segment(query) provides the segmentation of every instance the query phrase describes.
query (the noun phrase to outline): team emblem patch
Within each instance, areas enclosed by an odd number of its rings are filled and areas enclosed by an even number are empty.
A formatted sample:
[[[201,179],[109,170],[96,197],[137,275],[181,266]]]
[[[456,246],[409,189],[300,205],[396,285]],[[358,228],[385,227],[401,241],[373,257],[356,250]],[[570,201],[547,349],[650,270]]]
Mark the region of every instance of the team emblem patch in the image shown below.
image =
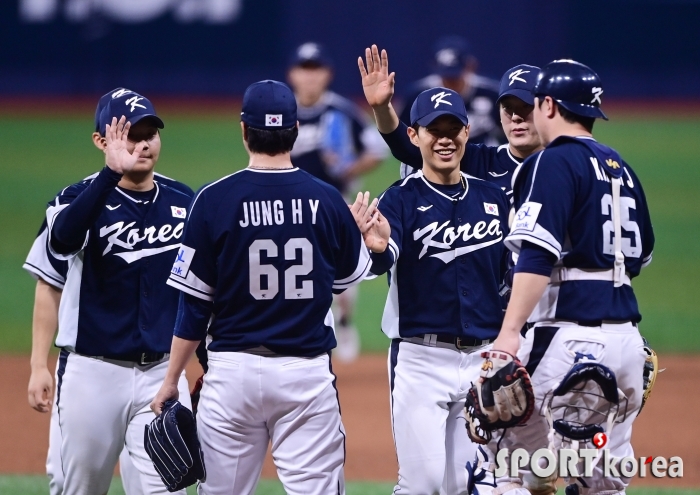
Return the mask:
[[[184,245],[181,245],[178,251],[177,257],[171,270],[171,273],[180,277],[185,278],[189,270],[190,264],[196,251],[195,249],[188,247]]]
[[[176,218],[186,218],[186,209],[181,207],[171,206],[172,216]]]
[[[266,114],[266,119],[265,123],[266,127],[281,127],[282,125],[282,114]]]
[[[542,206],[542,204],[534,202],[525,202],[515,215],[512,227],[513,232],[519,229],[526,230],[532,232],[535,228],[538,216]]]
[[[485,210],[486,213],[491,215],[498,216],[498,206],[495,204],[488,203],[484,202],[484,206]]]

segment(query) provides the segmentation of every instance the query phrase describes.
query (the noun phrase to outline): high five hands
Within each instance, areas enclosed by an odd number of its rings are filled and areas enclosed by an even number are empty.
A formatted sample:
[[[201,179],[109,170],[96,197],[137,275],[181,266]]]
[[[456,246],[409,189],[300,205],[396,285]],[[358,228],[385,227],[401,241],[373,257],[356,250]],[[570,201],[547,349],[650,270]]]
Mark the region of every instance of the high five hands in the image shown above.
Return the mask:
[[[368,103],[373,107],[380,107],[387,106],[390,102],[394,94],[395,76],[394,72],[389,73],[388,68],[388,58],[387,51],[383,49],[381,52],[381,57],[377,46],[372,44],[371,48],[365,48],[366,67],[362,57],[358,57],[358,67],[361,73],[363,90]]]
[[[385,251],[387,247],[391,231],[389,223],[377,208],[378,201],[377,197],[369,204],[369,192],[358,192],[355,202],[349,207],[362,234],[365,244],[372,252],[381,253]]]

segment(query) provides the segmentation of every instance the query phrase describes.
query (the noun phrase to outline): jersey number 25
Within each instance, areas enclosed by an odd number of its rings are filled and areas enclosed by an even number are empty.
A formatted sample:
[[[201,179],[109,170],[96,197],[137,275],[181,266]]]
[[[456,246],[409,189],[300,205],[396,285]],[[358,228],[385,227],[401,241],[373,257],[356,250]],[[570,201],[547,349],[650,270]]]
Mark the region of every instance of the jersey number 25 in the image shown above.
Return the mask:
[[[626,231],[633,234],[633,242],[628,238],[623,238],[621,242],[622,251],[625,257],[634,258],[639,258],[642,253],[642,249],[640,231],[637,223],[630,219],[630,209],[636,209],[636,203],[634,198],[622,196],[620,199],[620,213],[621,227]],[[612,218],[604,222],[603,227],[603,252],[606,254],[614,255],[614,225],[612,219],[613,213],[613,199],[611,194],[605,194],[602,198],[601,205],[603,214]]]
[[[249,249],[249,269],[250,293],[257,300],[271,300],[278,294],[280,283],[279,271],[271,264],[261,264],[261,252],[265,251],[267,258],[276,258],[278,254],[278,247],[272,239],[258,239],[252,243]],[[301,264],[288,267],[283,273],[284,283],[284,299],[313,299],[313,280],[302,280],[300,288],[297,283],[297,276],[309,275],[313,268],[313,246],[307,238],[292,238],[284,244],[284,259],[290,261],[297,259],[297,249],[301,250]],[[262,288],[262,281],[263,275],[266,279],[266,289]]]

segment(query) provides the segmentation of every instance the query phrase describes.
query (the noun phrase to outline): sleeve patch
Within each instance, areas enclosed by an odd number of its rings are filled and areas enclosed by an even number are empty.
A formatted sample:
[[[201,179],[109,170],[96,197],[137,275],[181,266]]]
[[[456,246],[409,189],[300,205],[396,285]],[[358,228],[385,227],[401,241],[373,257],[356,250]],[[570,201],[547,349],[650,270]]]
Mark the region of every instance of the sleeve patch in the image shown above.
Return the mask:
[[[193,258],[196,250],[181,244],[177,256],[171,271],[172,274],[180,277],[185,278],[188,274],[190,265]]]
[[[541,203],[531,202],[525,202],[520,208],[515,215],[512,226],[512,231],[521,230],[526,230],[532,232],[535,228],[542,205]]]

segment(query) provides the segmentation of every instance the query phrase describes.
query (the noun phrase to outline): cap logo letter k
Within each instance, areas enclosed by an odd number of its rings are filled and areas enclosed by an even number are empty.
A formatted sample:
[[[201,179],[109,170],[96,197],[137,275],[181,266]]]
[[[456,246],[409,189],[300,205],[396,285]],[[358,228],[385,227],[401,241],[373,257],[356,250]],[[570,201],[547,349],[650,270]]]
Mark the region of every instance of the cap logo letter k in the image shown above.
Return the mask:
[[[509,86],[510,86],[516,81],[522,82],[523,83],[527,83],[527,81],[521,77],[520,76],[526,73],[530,73],[530,71],[528,71],[521,69],[519,69],[509,74],[509,76],[508,76],[510,80]]]
[[[593,98],[591,104],[595,103],[596,101],[600,104],[602,104],[601,98],[600,97],[603,92],[603,88],[599,87],[594,87],[592,88]]]
[[[434,108],[437,108],[440,103],[451,105],[452,107],[452,103],[444,99],[446,97],[452,93],[447,93],[444,91],[441,92],[436,94],[431,97],[431,101],[435,101],[435,105]]]
[[[136,106],[137,107],[145,109],[147,108],[144,105],[138,104],[138,101],[143,100],[143,97],[134,96],[125,101],[125,105],[131,105],[131,110],[129,111],[133,112]]]

